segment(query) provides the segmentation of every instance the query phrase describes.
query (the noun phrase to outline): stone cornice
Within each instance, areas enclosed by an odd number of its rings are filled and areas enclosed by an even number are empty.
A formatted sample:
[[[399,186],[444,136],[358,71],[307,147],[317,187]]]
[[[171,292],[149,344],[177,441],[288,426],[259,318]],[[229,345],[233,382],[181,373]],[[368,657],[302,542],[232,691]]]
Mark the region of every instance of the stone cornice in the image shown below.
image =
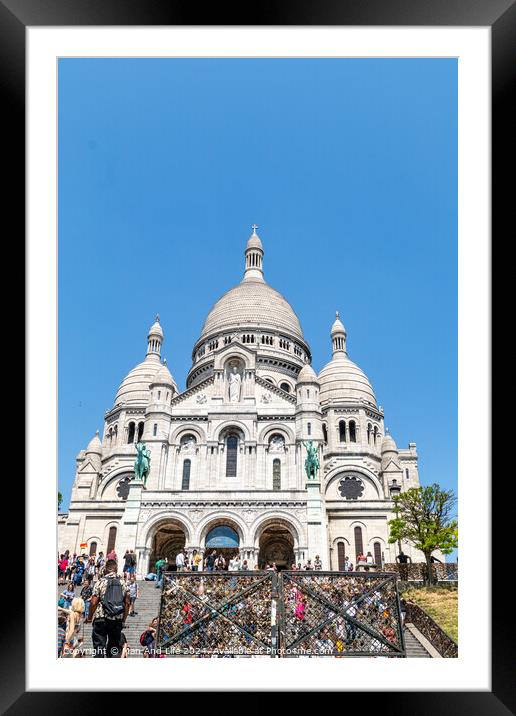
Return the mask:
[[[173,500],[156,500],[141,502],[141,508],[222,508],[227,507],[244,508],[301,508],[306,507],[307,501],[281,500],[224,500],[218,499],[216,500],[191,500],[187,501]]]
[[[286,421],[295,421],[296,418],[295,415],[290,416],[280,415],[258,415],[256,419],[260,422],[265,421],[279,421],[277,420]]]
[[[172,415],[170,418],[171,422],[180,421],[186,421],[195,423],[196,422],[205,422],[209,419],[207,415],[204,416],[200,415]]]

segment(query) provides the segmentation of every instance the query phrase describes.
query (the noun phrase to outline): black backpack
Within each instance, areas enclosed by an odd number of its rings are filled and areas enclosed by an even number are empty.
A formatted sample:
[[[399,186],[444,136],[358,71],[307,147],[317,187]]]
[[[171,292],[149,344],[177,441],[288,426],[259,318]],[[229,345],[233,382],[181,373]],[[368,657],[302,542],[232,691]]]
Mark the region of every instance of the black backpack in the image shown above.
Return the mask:
[[[117,577],[108,578],[107,587],[101,601],[103,611],[106,618],[115,618],[121,615],[124,610],[124,595],[121,582]]]

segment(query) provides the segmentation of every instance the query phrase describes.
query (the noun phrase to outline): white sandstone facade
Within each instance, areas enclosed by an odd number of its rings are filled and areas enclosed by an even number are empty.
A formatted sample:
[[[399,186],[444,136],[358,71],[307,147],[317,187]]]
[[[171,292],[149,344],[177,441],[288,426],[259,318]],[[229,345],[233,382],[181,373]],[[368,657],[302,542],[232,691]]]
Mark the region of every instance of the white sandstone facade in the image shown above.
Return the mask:
[[[195,345],[185,391],[180,392],[161,354],[164,334],[158,318],[149,331],[145,359],[122,380],[111,409],[105,413],[102,439],[97,434],[79,455],[68,513],[58,515],[58,551],[107,552],[114,547],[119,556],[131,548],[138,554],[138,575],[146,574],[160,555],[173,560],[180,547],[203,552],[220,545],[238,549],[252,567],[274,561],[282,568],[320,556],[324,569],[339,569],[346,554],[354,563],[357,552],[371,552],[376,562],[393,562],[399,546],[388,544],[388,520],[392,518],[392,493],[419,485],[416,444],[400,451],[391,436],[385,433],[383,411],[364,372],[347,357],[346,332],[338,316],[331,329],[332,358],[317,376],[311,367],[311,353],[297,317],[289,303],[263,280],[263,248],[255,227],[246,247],[244,278],[213,306]],[[138,439],[151,451],[151,467],[146,486],[131,480]],[[318,445],[320,468],[318,480],[308,480],[304,467],[308,439]],[[422,558],[404,544],[403,550],[419,562]]]

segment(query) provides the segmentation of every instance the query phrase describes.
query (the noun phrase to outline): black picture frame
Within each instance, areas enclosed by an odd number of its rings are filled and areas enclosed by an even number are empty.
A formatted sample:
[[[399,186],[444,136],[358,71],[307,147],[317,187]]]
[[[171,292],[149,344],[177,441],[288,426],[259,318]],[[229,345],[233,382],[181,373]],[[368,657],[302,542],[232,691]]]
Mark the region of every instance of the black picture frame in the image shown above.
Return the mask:
[[[280,0],[240,6],[237,12],[231,5],[216,3],[201,8],[198,3],[164,0],[0,0],[0,74],[4,127],[4,166],[9,168],[9,179],[4,189],[4,222],[11,225],[11,242],[23,248],[25,224],[25,46],[26,28],[32,26],[169,25],[263,25],[438,26],[490,26],[492,35],[492,219],[493,239],[514,226],[514,181],[510,178],[515,165],[514,116],[509,104],[516,84],[516,5],[514,0],[318,0]],[[367,709],[381,708],[383,713],[431,715],[446,713],[488,714],[495,716],[516,712],[514,685],[514,631],[511,604],[499,603],[492,613],[492,692],[368,692]],[[9,714],[102,712],[105,697],[93,692],[58,692],[25,692],[25,655],[27,649],[34,648],[29,635],[24,639],[25,612],[20,593],[33,587],[21,577],[18,587],[6,580],[4,597],[12,597],[3,607],[4,624],[2,631],[0,709]],[[509,536],[511,500],[507,493],[511,488],[508,478],[500,491],[493,490],[492,545],[507,545],[506,555],[511,556]],[[4,481],[4,505],[23,505],[23,481],[9,478]],[[17,545],[3,545],[7,571],[17,562],[23,565],[23,534],[20,527]],[[490,579],[489,565],[479,565],[479,578]],[[344,707],[348,711],[357,693],[346,693]],[[355,684],[356,691],[375,687],[366,679],[363,685]],[[486,618],[486,605],[479,605],[479,621]],[[505,586],[507,600],[513,594],[508,582]],[[24,266],[23,256],[17,266]]]

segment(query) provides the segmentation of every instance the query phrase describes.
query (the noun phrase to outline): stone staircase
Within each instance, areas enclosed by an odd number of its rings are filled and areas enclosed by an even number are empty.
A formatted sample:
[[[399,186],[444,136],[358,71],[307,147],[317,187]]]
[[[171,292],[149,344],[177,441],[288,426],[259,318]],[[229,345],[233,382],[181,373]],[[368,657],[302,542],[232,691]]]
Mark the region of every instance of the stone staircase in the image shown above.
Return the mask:
[[[409,629],[405,628],[404,635],[407,658],[431,658],[431,656],[424,646],[420,643],[416,637]]]
[[[140,595],[135,604],[136,617],[127,617],[124,632],[130,649],[129,658],[143,658],[143,648],[139,641],[141,633],[146,629],[153,618],[159,615],[161,589],[157,589],[154,582],[138,581]],[[84,646],[88,653],[93,647],[91,638],[92,624],[84,624]]]

